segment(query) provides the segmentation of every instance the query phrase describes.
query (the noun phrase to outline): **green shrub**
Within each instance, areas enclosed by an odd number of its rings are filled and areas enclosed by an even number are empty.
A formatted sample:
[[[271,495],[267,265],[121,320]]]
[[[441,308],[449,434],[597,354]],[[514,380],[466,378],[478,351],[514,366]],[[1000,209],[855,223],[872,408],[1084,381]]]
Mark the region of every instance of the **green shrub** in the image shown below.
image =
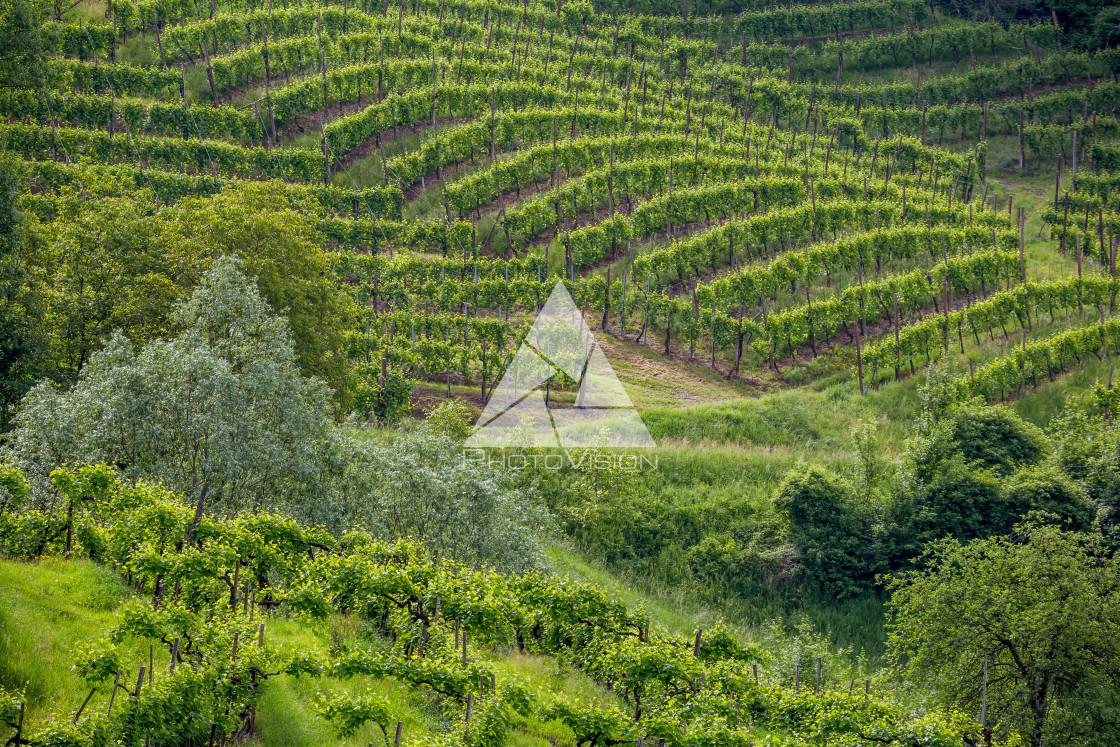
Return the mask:
[[[1011,410],[1003,407],[967,406],[957,411],[952,418],[948,431],[950,438],[967,463],[979,463],[1002,474],[1009,474],[1022,465],[1036,464],[1046,452],[1046,440],[1041,430],[1023,420]]]
[[[1070,529],[1081,531],[1089,529],[1096,515],[1096,509],[1088,500],[1081,489],[1067,476],[1054,467],[1029,467],[1016,472],[1003,484],[1003,495],[1008,529],[1031,511],[1042,511],[1056,515],[1069,524]]]
[[[776,506],[789,522],[790,533],[799,555],[800,571],[807,585],[841,597],[855,593],[867,584],[874,574],[875,550],[871,519],[855,505],[854,491],[846,481],[819,467],[810,466],[791,471],[780,486],[775,499]]]
[[[914,518],[918,535],[924,542],[950,535],[964,541],[974,538],[985,537],[1002,530],[1004,514],[999,481],[994,474],[968,466],[959,457],[943,463],[925,493]]]

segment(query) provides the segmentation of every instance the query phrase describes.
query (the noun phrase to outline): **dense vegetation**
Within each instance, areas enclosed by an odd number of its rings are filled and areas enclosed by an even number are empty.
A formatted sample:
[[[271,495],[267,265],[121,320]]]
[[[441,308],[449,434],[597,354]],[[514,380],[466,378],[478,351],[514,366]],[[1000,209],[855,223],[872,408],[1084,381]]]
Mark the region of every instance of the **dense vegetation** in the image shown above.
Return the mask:
[[[608,745],[1115,744],[1120,706],[1120,437],[1111,359],[1120,344],[1116,263],[1120,188],[1120,13],[1105,2],[723,2],[183,0],[0,0],[0,737],[15,745],[361,744]],[[657,442],[657,469],[634,470],[569,449],[554,469],[503,470],[462,458],[462,445],[557,283],[568,289]],[[560,373],[548,382],[551,407],[571,406],[581,382]]]

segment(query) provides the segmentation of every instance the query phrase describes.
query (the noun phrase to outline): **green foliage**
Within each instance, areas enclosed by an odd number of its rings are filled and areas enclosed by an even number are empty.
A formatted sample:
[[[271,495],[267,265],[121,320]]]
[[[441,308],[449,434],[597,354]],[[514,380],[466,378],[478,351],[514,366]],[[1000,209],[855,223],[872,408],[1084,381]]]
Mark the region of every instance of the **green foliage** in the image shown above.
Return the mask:
[[[955,459],[971,467],[992,470],[999,475],[1008,475],[1020,467],[1037,464],[1043,457],[1047,447],[1044,435],[1040,429],[1024,421],[1010,409],[1002,407],[988,407],[978,404],[967,404],[956,407],[949,404],[938,406],[931,414],[931,428],[928,435],[919,434],[909,443],[907,461],[917,479],[924,482],[932,481],[943,463]]]
[[[505,472],[466,459],[459,439],[462,411],[457,407],[436,414],[435,421],[411,432],[401,432],[381,441],[347,441],[345,457],[348,464],[337,483],[331,486],[338,522],[342,518],[380,538],[412,538],[434,552],[474,564],[482,564],[508,570],[534,568],[544,563],[539,538],[549,529],[549,518],[530,494],[515,487]]]
[[[941,463],[927,490],[915,521],[924,540],[931,540],[949,535],[964,541],[997,533],[1004,528],[1003,506],[1001,501],[1000,482],[997,476],[988,471],[971,467],[958,457]]]
[[[796,547],[801,571],[808,586],[841,597],[854,593],[870,580],[874,572],[875,549],[871,521],[865,507],[857,506],[852,489],[845,480],[819,467],[810,466],[787,473],[775,497],[775,505],[789,523],[791,536]]]
[[[363,724],[371,722],[379,727],[388,746],[389,740],[388,732],[391,721],[388,703],[385,698],[370,692],[358,695],[343,695],[321,694],[319,698],[320,712],[325,719],[333,724],[341,737],[351,737]]]
[[[37,87],[43,83],[42,77],[46,70],[46,53],[52,48],[51,27],[44,24],[50,13],[50,4],[44,0],[5,0],[0,5],[0,46],[5,52],[0,58],[0,85],[5,88],[22,86]]]
[[[383,381],[374,378],[378,374],[373,374],[360,365],[354,370],[358,380],[354,394],[354,409],[384,425],[393,425],[399,423],[409,412],[413,387],[412,383],[406,379],[400,371],[390,371]]]
[[[336,401],[344,407],[349,401],[350,373],[343,351],[342,331],[352,314],[351,298],[338,287],[332,269],[332,257],[322,250],[324,241],[314,224],[320,213],[274,184],[250,185],[224,191],[210,199],[187,199],[175,206],[168,223],[166,241],[179,252],[207,258],[210,267],[222,256],[240,257],[244,274],[254,279],[262,299],[287,321],[295,354],[301,371],[306,375],[320,377],[334,388]]]
[[[226,508],[288,501],[308,513],[319,483],[331,434],[325,385],[300,377],[285,320],[275,315],[232,260],[222,260],[176,313],[176,319],[185,331],[173,340],[149,343],[137,354],[126,339],[116,336],[105,350],[95,353],[76,385],[66,393],[42,383],[26,397],[8,448],[10,456],[32,477],[39,505],[51,501],[45,478],[51,469],[92,458],[120,465],[128,474],[163,480],[173,487]]]
[[[429,412],[423,422],[424,429],[456,441],[464,441],[472,430],[474,418],[473,414],[467,405],[459,400],[449,400],[438,405]]]
[[[11,465],[0,464],[0,515],[10,510],[18,510],[21,506],[23,500],[30,490],[27,480],[17,468]]]
[[[877,497],[880,486],[890,474],[891,468],[882,456],[883,442],[877,424],[870,422],[861,422],[852,429],[852,438],[858,458],[858,465],[854,482],[861,500],[869,504]]]
[[[1053,467],[1029,467],[1017,471],[1002,483],[1003,498],[1008,520],[1007,530],[1033,510],[1055,516],[1070,531],[1089,531],[1096,516],[1096,507],[1087,500],[1081,488],[1070,477]]]
[[[440,742],[495,747],[506,743],[518,719],[559,722],[572,731],[578,744],[607,745],[641,736],[669,738],[683,744],[744,744],[752,722],[783,734],[790,744],[812,743],[816,735],[840,738],[856,729],[893,742],[925,733],[928,744],[949,744],[944,736],[968,727],[957,715],[915,717],[883,701],[854,699],[840,695],[840,671],[829,662],[821,694],[755,683],[750,666],[767,660],[719,624],[706,631],[694,653],[695,640],[643,625],[642,610],[631,610],[596,587],[542,574],[511,576],[476,571],[432,556],[416,543],[381,544],[360,532],[337,539],[274,515],[248,513],[232,519],[203,519],[198,525],[179,497],[145,483],[105,482],[103,467],[56,473],[56,484],[92,495],[86,520],[104,540],[106,562],[131,576],[138,595],[118,607],[116,625],[74,651],[74,671],[91,683],[120,682],[130,693],[110,715],[98,709],[73,726],[60,727],[48,721],[26,731],[31,745],[88,743],[90,733],[128,743],[184,744],[242,730],[258,699],[262,682],[280,675],[347,680],[356,677],[390,678],[438,702],[451,728]],[[561,658],[634,704],[633,717],[606,701],[581,703],[530,689],[518,680],[503,681],[495,694],[486,648],[511,644],[528,654]],[[289,650],[257,635],[247,604],[298,617],[310,592],[332,613],[363,624],[365,634],[335,640],[328,651]],[[352,693],[320,698],[321,711],[344,734],[354,734],[365,722],[376,722],[386,738],[394,715],[381,695]],[[138,644],[174,653],[175,671],[164,671],[137,694],[127,682],[130,654]]]
[[[558,701],[547,708],[542,714],[543,718],[558,721],[568,727],[574,734],[577,747],[596,747],[618,743],[635,738],[633,727],[623,714],[614,709],[606,709],[591,705],[574,704],[566,701]]]
[[[1089,411],[1076,407],[1069,407],[1051,425],[1051,440],[1053,444],[1053,461],[1060,470],[1074,480],[1078,489],[1084,492],[1091,506],[1096,508],[1103,529],[1115,538],[1120,527],[1120,437],[1113,420],[1090,406]],[[1048,510],[1061,515],[1068,514],[1053,507]]]
[[[342,328],[349,316],[349,297],[336,288],[329,257],[322,250],[323,238],[316,228],[319,210],[296,203],[279,184],[236,186],[212,196],[183,199],[157,215],[141,193],[119,189],[113,177],[86,178],[80,190],[65,187],[57,201],[58,217],[47,224],[35,224],[32,233],[41,247],[24,260],[30,285],[46,311],[41,329],[52,341],[42,365],[50,365],[65,382],[73,381],[93,356],[119,330],[140,346],[182,330],[173,317],[176,304],[184,300],[223,256],[240,257],[244,273],[252,277],[265,301],[287,319],[301,371],[328,381],[340,406],[348,403],[350,374],[342,350]],[[90,193],[104,193],[103,199],[89,200]]]
[[[768,592],[772,593],[780,587],[792,558],[793,549],[784,546],[774,550],[756,547],[754,543],[743,545],[733,537],[718,533],[705,536],[688,550],[686,558],[689,570],[698,578],[712,585],[713,589],[721,591],[726,587],[744,595],[754,595]]]
[[[1099,48],[1115,47],[1120,45],[1120,9],[1113,7],[1105,7],[1100,10],[1094,21],[1094,42]]]
[[[979,708],[985,662],[989,672],[988,715],[999,731],[1020,730],[1035,747],[1058,737],[1052,731],[1054,706],[1072,699],[1086,707],[1093,694],[1116,688],[1120,681],[1120,591],[1116,563],[1101,537],[1071,532],[1049,526],[1026,524],[1018,526],[1013,535],[963,543],[951,538],[932,544],[923,569],[895,576],[890,582],[892,619],[890,644],[909,678],[935,687],[945,701],[973,713]],[[1088,723],[1102,724],[1113,716],[1106,698],[1085,714]]]
[[[40,350],[43,342],[39,299],[29,286],[28,279],[33,235],[29,235],[19,204],[19,192],[24,170],[8,153],[0,153],[0,433],[8,429],[15,405],[32,385],[35,377],[42,373]],[[23,2],[16,2],[14,8],[28,7]],[[0,63],[0,77],[4,73]]]
[[[25,706],[25,698],[23,693],[19,692],[11,693],[0,686],[0,723],[8,727],[13,728],[19,723],[22,711]]]
[[[993,469],[1004,476],[1019,466],[1035,464],[1043,457],[1046,447],[1044,436],[1040,429],[1024,421],[1007,408],[968,407],[960,408],[953,416],[948,436],[965,461],[970,464],[977,463],[983,467]]]

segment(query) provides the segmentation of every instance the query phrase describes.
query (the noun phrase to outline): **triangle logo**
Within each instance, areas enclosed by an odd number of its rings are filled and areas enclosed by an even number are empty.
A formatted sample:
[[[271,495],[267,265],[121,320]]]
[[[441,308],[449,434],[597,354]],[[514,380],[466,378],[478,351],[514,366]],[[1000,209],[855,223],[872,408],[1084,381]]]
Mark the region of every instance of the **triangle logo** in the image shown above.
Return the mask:
[[[498,385],[493,389],[473,432],[464,445],[470,448],[493,447],[568,448],[599,447],[652,448],[655,443],[563,283],[558,280],[523,343],[516,352]],[[559,405],[546,395],[551,378],[561,375],[579,383],[574,406]]]

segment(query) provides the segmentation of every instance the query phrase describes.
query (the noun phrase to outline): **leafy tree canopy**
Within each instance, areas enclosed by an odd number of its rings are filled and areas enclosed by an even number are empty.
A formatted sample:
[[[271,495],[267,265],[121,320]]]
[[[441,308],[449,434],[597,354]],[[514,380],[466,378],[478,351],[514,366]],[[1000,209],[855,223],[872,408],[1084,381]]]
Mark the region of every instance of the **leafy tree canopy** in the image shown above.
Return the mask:
[[[300,495],[303,502],[313,502],[330,454],[331,431],[327,387],[317,380],[301,378],[286,321],[272,312],[249,279],[242,274],[235,259],[219,259],[193,294],[176,308],[172,320],[185,331],[171,340],[150,342],[137,353],[125,337],[115,334],[104,349],[93,354],[75,386],[64,392],[49,383],[40,384],[25,397],[7,449],[46,497],[47,473],[56,466],[105,461],[129,475],[161,480],[181,492],[230,507],[282,505]]]
[[[1092,710],[1082,712],[1081,727],[1099,730],[1108,714],[1108,694],[1120,686],[1120,566],[1100,535],[1078,533],[1035,522],[1019,525],[1012,535],[962,543],[953,537],[936,542],[929,551],[923,568],[890,578],[890,647],[909,679],[934,687],[945,701],[974,714],[980,711],[985,661],[989,672],[987,695],[989,722],[1004,730],[1019,730],[1031,745],[1066,743],[1070,722],[1057,716],[1074,702]]]
[[[354,304],[336,283],[330,255],[323,251],[326,240],[315,228],[316,210],[292,203],[290,196],[274,185],[249,183],[229,188],[212,197],[186,199],[169,207],[158,208],[143,193],[122,199],[112,183],[97,183],[63,194],[57,219],[35,226],[37,252],[28,260],[28,282],[44,303],[47,336],[54,344],[43,356],[55,379],[70,383],[117,330],[139,345],[180,332],[172,312],[178,302],[186,298],[220,257],[239,257],[243,273],[254,279],[262,298],[286,319],[297,361],[303,374],[317,376],[331,385],[337,406],[347,407],[351,396],[351,377],[343,349],[343,333]]]

